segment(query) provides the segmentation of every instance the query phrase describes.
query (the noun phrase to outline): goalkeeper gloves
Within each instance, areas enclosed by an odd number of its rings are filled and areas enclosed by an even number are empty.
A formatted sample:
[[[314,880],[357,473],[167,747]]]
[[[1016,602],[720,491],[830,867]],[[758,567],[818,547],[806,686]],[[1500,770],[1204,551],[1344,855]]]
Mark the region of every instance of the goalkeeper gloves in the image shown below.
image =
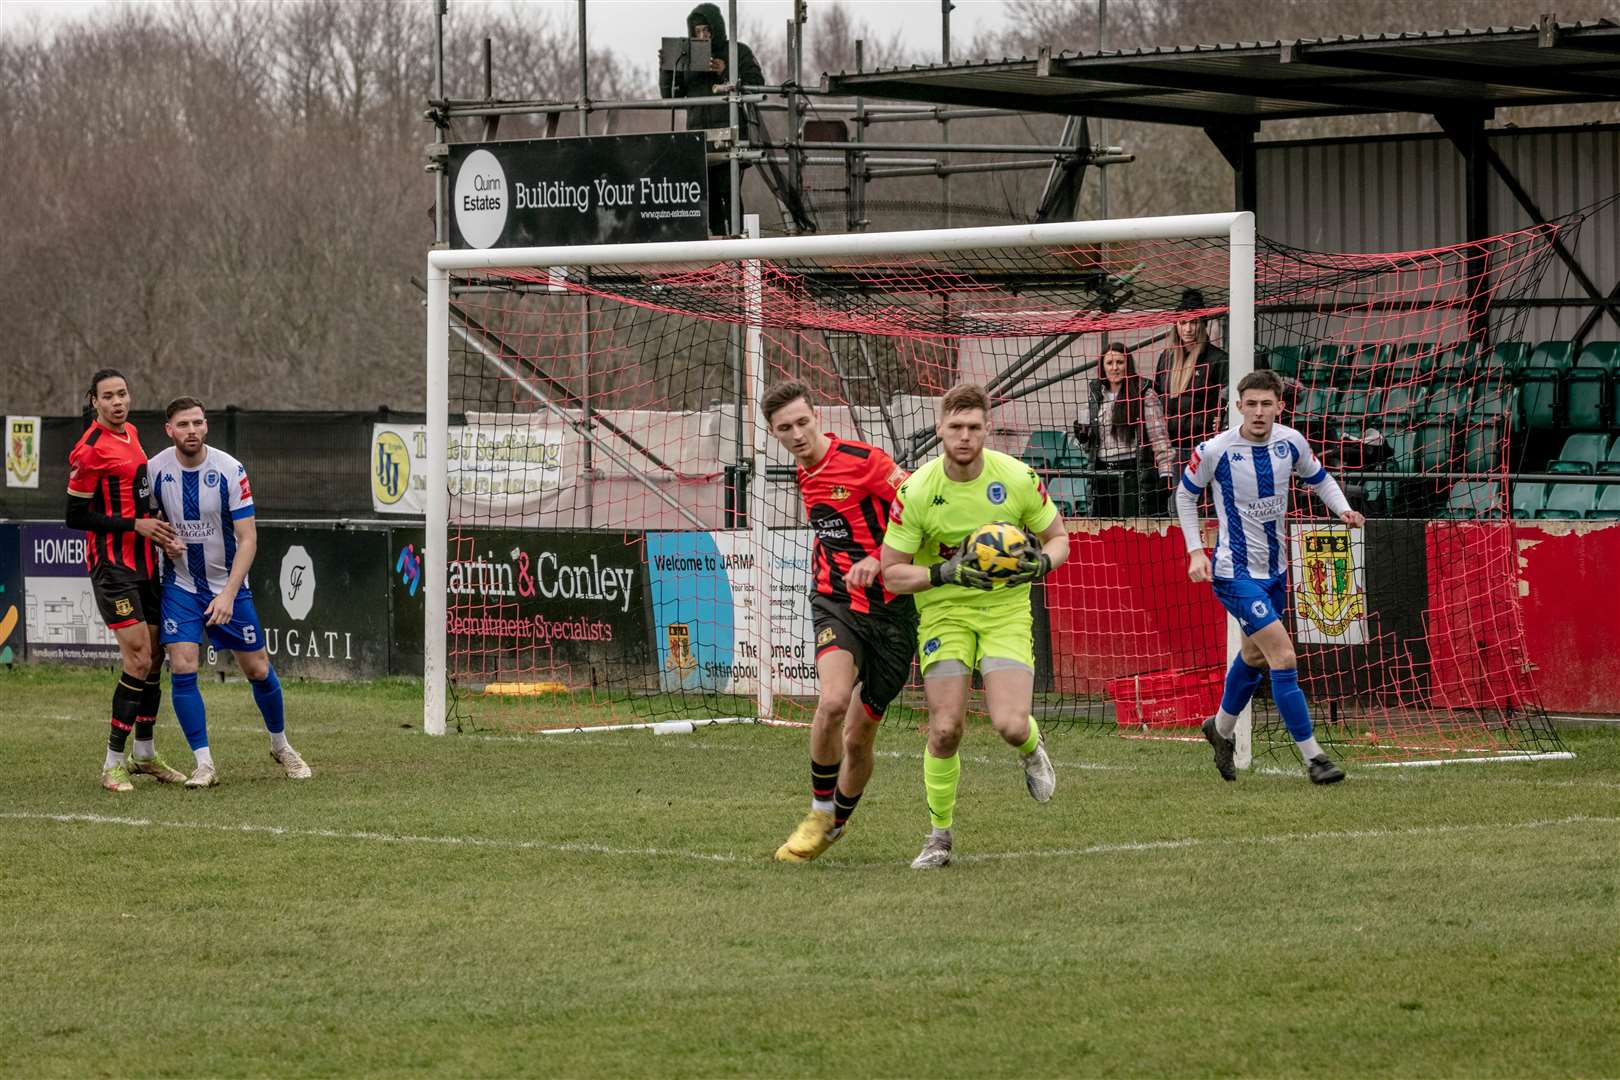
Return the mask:
[[[1004,581],[1008,585],[1015,585],[1032,583],[1045,577],[1052,571],[1052,561],[1050,556],[1041,549],[1032,545],[1023,545],[1018,552],[1018,569]]]
[[[960,551],[948,559],[929,567],[930,585],[937,588],[945,583],[988,591],[992,589],[993,583],[989,575],[964,560],[964,552]]]

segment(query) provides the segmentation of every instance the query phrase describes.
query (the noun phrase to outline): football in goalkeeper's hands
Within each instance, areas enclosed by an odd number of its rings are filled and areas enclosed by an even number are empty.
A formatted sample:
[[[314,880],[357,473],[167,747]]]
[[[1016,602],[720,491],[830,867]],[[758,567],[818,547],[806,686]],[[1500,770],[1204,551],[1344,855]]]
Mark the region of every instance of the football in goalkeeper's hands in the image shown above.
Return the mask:
[[[1028,546],[1028,537],[1018,526],[1005,522],[994,522],[978,528],[968,539],[966,546],[967,555],[974,566],[996,580],[1008,577],[1017,571],[1019,553]]]

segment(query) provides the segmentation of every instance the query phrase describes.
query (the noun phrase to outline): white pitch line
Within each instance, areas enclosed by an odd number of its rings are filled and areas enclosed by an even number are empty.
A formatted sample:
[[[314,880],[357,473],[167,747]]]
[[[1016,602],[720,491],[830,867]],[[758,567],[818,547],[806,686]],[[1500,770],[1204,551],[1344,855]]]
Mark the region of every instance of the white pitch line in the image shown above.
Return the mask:
[[[1201,755],[1196,763],[1167,757],[1157,764],[1107,763],[1065,760],[1053,756],[1054,768],[1085,771],[1157,774],[1209,772],[1207,756]],[[1477,786],[1516,786],[1620,790],[1620,783],[1600,780],[1561,780],[1520,777],[1492,777],[1487,780],[1470,779]],[[766,753],[760,746],[695,739],[671,739],[662,744],[670,748],[737,753]],[[1366,764],[1351,763],[1349,779],[1359,782],[1410,783],[1417,779],[1412,773],[1362,772]],[[1289,768],[1273,765],[1255,765],[1247,775],[1305,782],[1307,777],[1302,765]],[[468,733],[457,737],[477,741],[524,744],[537,746],[548,745],[541,736],[521,734],[495,735]],[[894,760],[921,760],[924,755],[919,751],[874,750],[874,756]],[[1006,763],[1007,759],[978,755],[962,756],[962,761],[970,764],[995,766]],[[408,735],[420,735],[419,731],[401,733]]]
[[[90,814],[54,814],[35,812],[0,812],[0,819],[48,821],[65,824],[76,823],[243,834],[267,835],[277,837],[346,840],[408,845],[417,844],[507,850],[531,850],[616,856],[663,857],[710,862],[728,863],[738,861],[736,856],[724,853],[714,854],[661,848],[617,848],[596,844],[471,837],[394,834],[370,831],[350,831],[249,824],[225,825],[191,822],[180,822]]]
[[[1059,858],[1206,847],[1248,846],[1417,837],[1483,832],[1501,832],[1585,824],[1620,825],[1620,817],[1575,816],[1522,822],[1421,826],[1399,829],[1340,830],[1207,839],[1193,838],[1092,845],[1081,848],[1040,849],[1014,852],[967,854],[958,857],[957,861],[1004,861],[1028,859]]]
[[[0,819],[185,830],[280,837],[341,840],[407,845],[415,844],[482,849],[547,851],[560,853],[663,858],[726,864],[765,863],[767,855],[742,855],[653,848],[614,848],[605,845],[448,836],[431,836],[246,824],[232,826],[189,822],[170,822],[92,814],[57,814],[26,812],[0,812]],[[1587,824],[1620,825],[1620,817],[1578,816],[1522,822],[1421,826],[1399,829],[1366,829],[1273,834],[1254,837],[1185,838],[1098,844],[1081,847],[958,855],[960,862],[994,862],[1036,859],[1072,858],[1184,849],[1386,839],[1470,833],[1491,833]],[[850,869],[870,869],[887,863],[846,867]]]

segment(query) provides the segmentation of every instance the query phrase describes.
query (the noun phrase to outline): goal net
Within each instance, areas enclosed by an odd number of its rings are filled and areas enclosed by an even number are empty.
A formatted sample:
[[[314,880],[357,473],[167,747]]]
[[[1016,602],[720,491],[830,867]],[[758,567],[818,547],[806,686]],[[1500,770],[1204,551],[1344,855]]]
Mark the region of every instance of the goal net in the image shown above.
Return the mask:
[[[769,436],[757,406],[767,383],[794,377],[811,385],[824,430],[879,446],[910,469],[932,457],[937,398],[960,381],[984,384],[995,403],[989,447],[1021,458],[1037,471],[1068,522],[1074,557],[1036,592],[1037,708],[1048,730],[1073,724],[1140,738],[1187,738],[1213,708],[1235,639],[1208,586],[1190,583],[1169,486],[1196,442],[1227,426],[1226,389],[1259,363],[1287,376],[1287,421],[1307,433],[1370,522],[1353,531],[1332,520],[1306,489],[1296,490],[1284,536],[1293,565],[1290,624],[1300,643],[1302,681],[1324,739],[1372,756],[1400,758],[1557,750],[1523,652],[1511,525],[1503,509],[1511,407],[1494,367],[1520,311],[1500,302],[1529,286],[1545,266],[1551,227],[1451,249],[1389,255],[1322,255],[1255,243],[1249,214],[979,229],[571,249],[438,252],[429,257],[428,594],[425,725],[550,730],[723,721],[808,722],[817,692],[808,594],[813,541],[787,454]],[[1166,428],[1124,469],[1092,421],[1100,353],[1114,341],[1130,349],[1136,374],[1162,389]],[[1254,705],[1254,753],[1291,747],[1262,692]],[[916,685],[892,707],[890,718],[920,719]]]

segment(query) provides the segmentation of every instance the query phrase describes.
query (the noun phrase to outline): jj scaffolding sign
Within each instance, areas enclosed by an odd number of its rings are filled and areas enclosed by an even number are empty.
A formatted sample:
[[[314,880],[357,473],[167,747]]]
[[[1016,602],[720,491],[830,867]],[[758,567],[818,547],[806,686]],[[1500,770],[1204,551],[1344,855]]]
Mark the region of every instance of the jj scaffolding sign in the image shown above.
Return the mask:
[[[704,135],[694,132],[530,140],[450,146],[449,163],[451,192],[450,239],[453,248],[478,248],[700,240],[706,237],[707,203]]]

